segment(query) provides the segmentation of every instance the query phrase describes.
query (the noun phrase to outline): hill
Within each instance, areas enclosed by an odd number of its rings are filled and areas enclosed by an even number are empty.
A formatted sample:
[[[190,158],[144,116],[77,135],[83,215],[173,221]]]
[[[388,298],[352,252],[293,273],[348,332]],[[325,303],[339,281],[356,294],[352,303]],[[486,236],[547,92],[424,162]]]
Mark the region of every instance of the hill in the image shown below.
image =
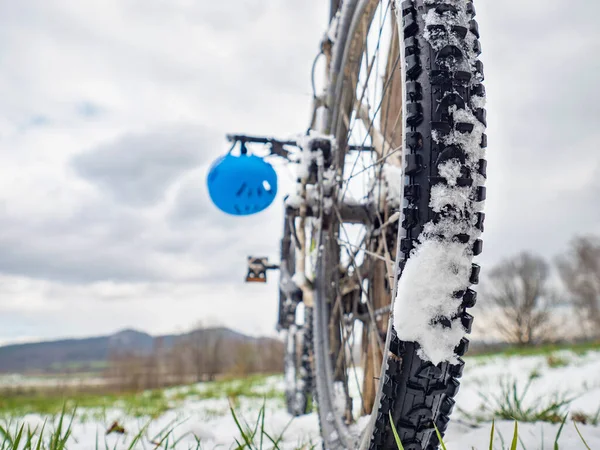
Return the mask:
[[[192,342],[197,346],[207,346],[218,341],[223,349],[232,349],[244,345],[252,345],[257,347],[259,354],[262,347],[283,345],[278,341],[270,338],[254,338],[226,328],[210,328],[197,330],[190,333],[175,335],[153,336],[147,333],[129,329],[111,335],[79,339],[71,339],[0,346],[0,373],[31,373],[35,372],[60,373],[79,371],[95,371],[106,367],[111,355],[122,354],[145,356],[150,354],[158,347],[165,351],[185,342]]]

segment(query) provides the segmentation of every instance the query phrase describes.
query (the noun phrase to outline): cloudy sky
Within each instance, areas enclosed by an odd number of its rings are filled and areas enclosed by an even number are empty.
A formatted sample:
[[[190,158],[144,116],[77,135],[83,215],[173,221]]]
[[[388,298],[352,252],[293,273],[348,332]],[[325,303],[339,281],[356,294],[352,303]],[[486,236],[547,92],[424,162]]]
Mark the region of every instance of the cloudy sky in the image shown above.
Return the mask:
[[[308,72],[326,24],[327,2],[320,0],[233,0],[225,3],[200,0],[0,0],[0,342],[105,334],[130,326],[156,334],[186,330],[198,322],[224,324],[252,334],[273,334],[276,312],[275,276],[269,286],[244,285],[245,258],[249,253],[276,256],[282,218],[281,197],[270,211],[250,218],[231,218],[217,211],[208,200],[204,181],[209,163],[228,148],[223,133],[234,131],[290,137],[306,128],[311,94]],[[484,50],[488,95],[489,175],[484,267],[525,248],[553,258],[575,233],[600,231],[600,89],[597,83],[600,71],[599,3],[592,0],[569,1],[570,14],[561,0],[482,1],[477,6]],[[290,172],[277,164],[283,188],[289,187]]]

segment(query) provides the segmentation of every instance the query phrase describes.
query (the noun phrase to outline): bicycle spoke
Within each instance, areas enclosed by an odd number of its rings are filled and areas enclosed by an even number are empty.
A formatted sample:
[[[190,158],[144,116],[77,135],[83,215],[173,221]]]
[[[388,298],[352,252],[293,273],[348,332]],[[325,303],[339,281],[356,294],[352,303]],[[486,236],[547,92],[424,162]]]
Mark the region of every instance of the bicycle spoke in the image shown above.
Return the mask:
[[[375,66],[377,67],[377,73],[380,65],[376,64],[380,53],[381,39],[384,29],[385,19],[386,19],[391,8],[392,1],[389,1],[383,14],[383,19],[380,23],[378,33],[378,38],[374,54],[368,64],[367,62],[367,72],[366,77],[360,96],[357,96],[359,105],[362,104],[365,97],[368,93],[369,82]],[[355,119],[354,122],[348,131],[344,147],[347,147],[353,133],[357,121]],[[363,45],[365,49],[365,57],[362,61],[369,61],[368,56],[368,29],[367,34],[363,41]],[[369,126],[363,143],[366,143],[371,127]],[[351,170],[351,176],[355,169],[356,161]],[[345,191],[341,198],[344,199]],[[357,86],[354,83],[353,86]]]
[[[358,270],[358,266],[355,258],[353,258],[354,266],[355,270],[357,270],[357,275],[359,279],[359,283],[361,287],[361,292],[368,297],[368,293],[364,289],[363,283],[364,279]],[[374,321],[374,316],[372,307],[367,300],[366,304],[369,311],[370,318]],[[334,208],[337,216],[341,223],[343,223],[339,210],[336,205]],[[379,336],[379,345],[382,352],[384,348],[383,342]],[[343,229],[346,235],[346,239],[348,240],[348,236],[345,230],[345,226],[342,226],[342,231]],[[350,256],[351,254],[349,251],[348,253]]]
[[[337,242],[352,249],[356,250],[360,250],[364,252],[366,254],[372,257],[387,263],[388,261],[386,258],[374,252],[372,252],[358,246],[356,246],[344,240],[338,238]]]

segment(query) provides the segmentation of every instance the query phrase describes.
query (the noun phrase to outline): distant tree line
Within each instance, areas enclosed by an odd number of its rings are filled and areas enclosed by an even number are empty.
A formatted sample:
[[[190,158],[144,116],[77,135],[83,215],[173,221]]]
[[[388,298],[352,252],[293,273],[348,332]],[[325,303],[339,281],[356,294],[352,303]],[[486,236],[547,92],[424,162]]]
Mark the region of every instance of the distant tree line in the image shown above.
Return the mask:
[[[570,337],[591,340],[600,340],[600,238],[596,236],[584,236],[573,239],[566,253],[556,258],[552,265],[541,257],[528,252],[524,252],[500,263],[490,271],[481,288],[482,307],[489,310],[495,328],[504,338],[508,342],[520,345],[528,345],[564,339],[567,330]]]
[[[145,354],[115,349],[109,354],[108,367],[103,374],[107,383],[118,390],[136,391],[203,381],[211,381],[221,375],[244,376],[254,373],[277,373],[283,371],[283,343],[274,339],[241,340],[226,338],[216,333],[206,333],[199,327],[181,338],[173,345],[166,347],[162,339],[155,339],[152,351]]]

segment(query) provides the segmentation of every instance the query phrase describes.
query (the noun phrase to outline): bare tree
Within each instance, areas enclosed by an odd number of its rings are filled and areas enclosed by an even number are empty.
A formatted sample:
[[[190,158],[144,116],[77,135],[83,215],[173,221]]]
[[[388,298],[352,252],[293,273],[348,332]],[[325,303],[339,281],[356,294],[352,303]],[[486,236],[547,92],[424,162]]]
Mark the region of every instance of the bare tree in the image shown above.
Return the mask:
[[[145,374],[145,379],[144,388],[154,389],[162,386],[165,381],[163,374],[164,368],[164,360],[166,352],[164,344],[164,340],[162,337],[158,337],[153,340],[153,347],[151,353],[146,356],[145,361],[146,365]]]
[[[205,362],[205,373],[210,381],[214,380],[217,375],[223,373],[225,366],[224,362],[225,344],[223,337],[218,331],[215,331],[205,338],[205,349],[206,353]]]
[[[549,309],[555,302],[555,297],[548,287],[549,266],[543,259],[528,253],[522,253],[517,256],[501,263],[490,272],[488,285],[486,289],[486,296],[495,307],[495,324],[498,330],[508,341],[522,345],[528,345],[547,338],[550,330],[550,316]]]
[[[188,350],[191,365],[195,374],[196,381],[202,381],[205,377],[213,381],[216,375],[222,373],[224,366],[224,340],[216,321],[209,319],[205,319],[196,322],[185,338],[185,344]],[[211,328],[206,328],[209,323]]]
[[[272,339],[261,339],[258,344],[260,350],[256,353],[261,356],[259,359],[260,363],[260,367],[258,367],[258,371],[265,373],[283,373],[284,349],[284,344],[280,341]]]
[[[189,374],[194,367],[190,364],[191,359],[189,355],[189,348],[186,340],[182,339],[180,341],[175,343],[168,353],[167,357],[169,362],[168,364],[171,368],[173,379],[177,384],[181,384],[185,383],[190,379]],[[197,375],[194,376],[194,381],[197,381]]]
[[[575,238],[571,243],[568,253],[564,256],[558,258],[558,266],[561,277],[570,295],[577,312],[581,318],[588,335],[595,337],[600,337],[600,238],[593,236]]]
[[[186,338],[186,344],[197,383],[198,382],[202,381],[205,371],[206,361],[206,349],[200,331],[196,330],[191,332]]]
[[[237,376],[244,377],[248,376],[249,374],[257,372],[260,361],[259,352],[257,346],[252,343],[244,343],[236,346],[235,355],[235,363],[233,367],[232,373]]]
[[[138,391],[147,388],[147,382],[146,378],[148,362],[148,357],[137,354],[131,351],[116,350],[111,352],[109,356],[109,365],[105,373],[112,386],[119,391]]]

